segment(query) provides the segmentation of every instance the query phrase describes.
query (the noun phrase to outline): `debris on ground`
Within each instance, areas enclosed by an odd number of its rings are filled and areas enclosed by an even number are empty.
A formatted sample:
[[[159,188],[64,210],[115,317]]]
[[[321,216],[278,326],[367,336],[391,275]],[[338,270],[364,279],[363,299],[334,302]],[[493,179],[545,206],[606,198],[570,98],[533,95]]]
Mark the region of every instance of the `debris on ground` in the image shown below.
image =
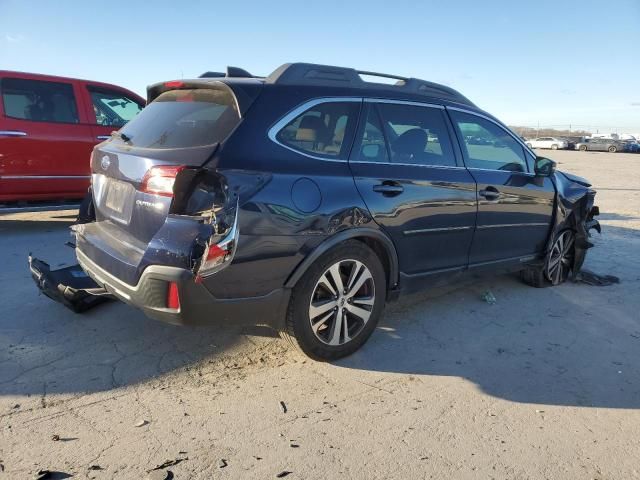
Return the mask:
[[[149,422],[147,420],[141,419],[143,420],[140,420],[133,425],[136,427],[141,427],[148,424]]]
[[[228,466],[228,463],[226,459],[221,459],[218,463],[218,468],[222,469]]]
[[[171,466],[174,466],[184,461],[188,460],[188,457],[184,457],[180,458],[176,458],[171,460],[168,460],[157,466],[147,471],[149,473],[153,471],[165,469]]]
[[[289,475],[294,472],[287,471],[283,471],[276,475],[276,478],[283,478]]]
[[[96,471],[100,470],[104,470],[104,468],[98,465],[92,465],[88,467],[88,470]]]
[[[52,434],[51,440],[54,441],[60,441],[60,436],[58,434],[54,434],[53,436]]]
[[[281,401],[279,402],[283,412],[284,413],[286,414],[287,412],[287,407],[285,403],[283,402],[285,401]]]
[[[496,298],[493,293],[489,290],[487,290],[482,294],[481,299],[487,303],[491,305],[495,304],[497,302]]]
[[[582,269],[576,274],[574,281],[576,283],[582,283],[593,286],[608,286],[620,283],[620,278],[612,275],[601,275],[591,271],[587,269]]]
[[[146,475],[145,480],[170,480],[174,478],[173,472],[169,470],[155,470],[150,472],[149,472],[147,476]]]
[[[56,471],[52,471],[44,469],[42,469],[37,472],[35,476],[35,480],[60,480],[70,478],[73,476],[65,472]]]

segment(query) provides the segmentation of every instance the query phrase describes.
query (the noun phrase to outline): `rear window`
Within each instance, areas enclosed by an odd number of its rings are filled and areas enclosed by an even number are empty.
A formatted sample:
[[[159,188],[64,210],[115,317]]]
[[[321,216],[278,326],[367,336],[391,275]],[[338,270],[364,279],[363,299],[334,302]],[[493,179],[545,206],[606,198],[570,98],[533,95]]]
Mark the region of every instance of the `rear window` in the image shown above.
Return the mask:
[[[228,136],[238,123],[240,118],[235,99],[229,91],[210,89],[192,89],[190,90],[175,90],[164,92],[148,105],[120,131],[130,139],[131,145],[143,148],[172,149],[210,145],[221,142]]]

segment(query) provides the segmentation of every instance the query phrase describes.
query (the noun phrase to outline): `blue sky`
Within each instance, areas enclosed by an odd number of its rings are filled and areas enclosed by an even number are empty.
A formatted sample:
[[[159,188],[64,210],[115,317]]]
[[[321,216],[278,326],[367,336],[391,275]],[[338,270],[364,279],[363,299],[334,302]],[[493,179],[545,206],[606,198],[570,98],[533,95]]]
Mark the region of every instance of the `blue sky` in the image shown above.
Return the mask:
[[[372,0],[248,1],[130,1],[124,2],[0,0],[0,68],[85,78],[123,85],[143,95],[147,84],[169,79],[194,77],[207,70],[221,70],[227,65],[240,66],[255,74],[267,74],[284,62],[304,61],[339,65],[429,79],[455,87],[482,107],[511,125],[558,125],[618,127],[623,131],[640,132],[640,0],[580,1],[576,0],[500,1],[485,0],[431,1]]]

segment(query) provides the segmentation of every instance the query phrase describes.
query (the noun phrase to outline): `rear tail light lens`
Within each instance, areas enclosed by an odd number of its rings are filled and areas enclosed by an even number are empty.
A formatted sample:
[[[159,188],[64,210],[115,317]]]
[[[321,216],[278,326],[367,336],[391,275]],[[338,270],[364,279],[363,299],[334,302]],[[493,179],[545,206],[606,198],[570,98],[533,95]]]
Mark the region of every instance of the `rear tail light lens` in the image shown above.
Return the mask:
[[[164,196],[173,197],[174,194],[173,189],[176,178],[179,172],[180,172],[186,168],[185,166],[155,166],[147,171],[141,183],[140,191],[146,193]]]
[[[178,289],[178,286],[176,282],[170,282],[167,291],[166,308],[178,310],[180,309],[180,301]]]
[[[202,257],[202,260],[197,272],[196,282],[200,282],[203,278],[211,275],[221,270],[230,264],[234,257],[236,250],[239,236],[238,223],[238,215],[239,209],[236,205],[234,222],[232,226],[224,237],[216,243],[210,243],[208,244]]]

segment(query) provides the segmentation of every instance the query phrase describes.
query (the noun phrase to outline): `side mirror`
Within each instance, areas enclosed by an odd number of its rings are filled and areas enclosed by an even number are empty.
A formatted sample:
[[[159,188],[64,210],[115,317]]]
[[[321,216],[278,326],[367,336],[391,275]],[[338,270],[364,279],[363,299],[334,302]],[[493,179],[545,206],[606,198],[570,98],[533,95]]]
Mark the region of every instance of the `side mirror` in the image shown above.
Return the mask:
[[[541,157],[537,157],[535,161],[534,169],[535,175],[543,177],[548,177],[552,175],[556,170],[556,162],[547,158]]]

